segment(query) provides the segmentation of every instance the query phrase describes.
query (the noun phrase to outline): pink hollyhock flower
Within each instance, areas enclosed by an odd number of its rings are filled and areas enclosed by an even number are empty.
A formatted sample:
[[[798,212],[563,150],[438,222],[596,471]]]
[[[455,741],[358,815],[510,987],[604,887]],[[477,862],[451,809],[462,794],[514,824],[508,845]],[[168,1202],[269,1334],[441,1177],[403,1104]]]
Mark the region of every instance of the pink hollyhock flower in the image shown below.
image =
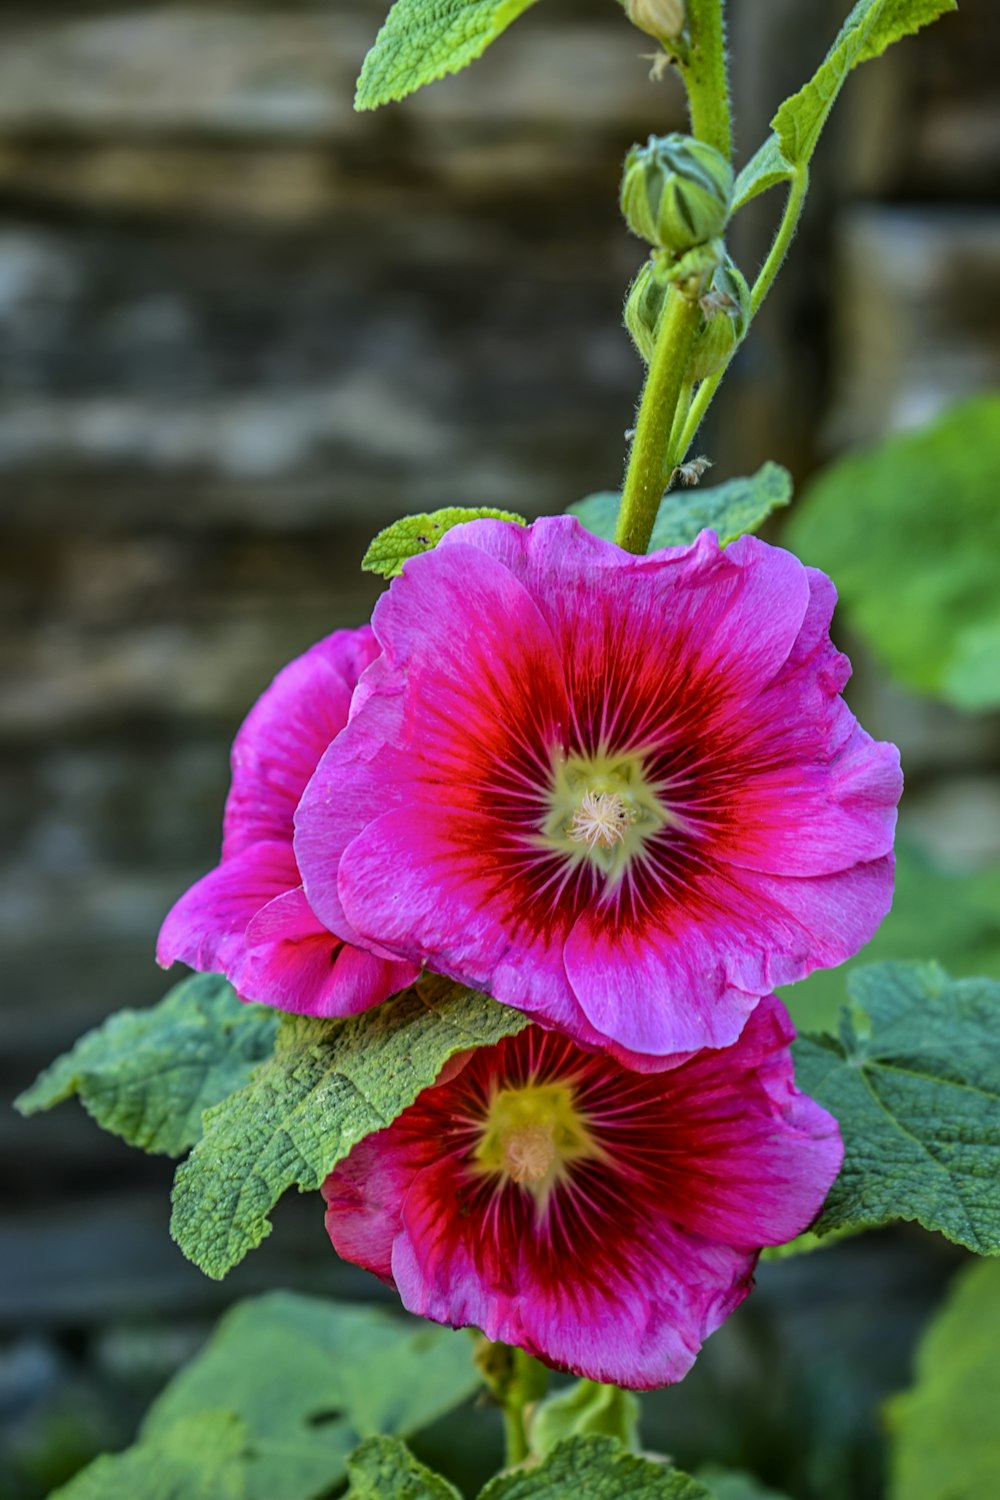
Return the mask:
[[[426,965],[642,1067],[672,1066],[682,1053],[735,1041],[760,995],[853,955],[871,936],[892,902],[894,814],[902,783],[896,747],[871,741],[839,696],[851,669],[827,637],[836,592],[827,577],[783,551],[747,535],[724,550],[710,531],[691,544],[636,558],[563,517],[530,526],[481,520],[450,531],[434,551],[412,559],[376,607],[372,625],[384,653],[364,675],[347,728],[325,754],[296,814],[296,850],[310,904],[334,932]]]
[[[379,648],[369,627],[335,632],[284,668],[254,706],[238,733],[232,751],[232,782],[224,813],[222,858],[219,866],[190,888],[169,913],[160,932],[156,958],[164,968],[179,960],[198,970],[225,973],[244,999],[260,1001],[283,1010],[324,1016],[353,1014],[379,1002],[415,979],[420,967],[352,946],[331,934],[316,917],[303,892],[293,849],[293,815],[299,799],[326,747],[347,722],[352,693],[361,672],[377,656]]]
[[[794,1033],[781,1002],[767,996],[731,1048],[701,1052],[666,1074],[638,1073],[536,1026],[454,1064],[390,1126],[358,1144],[324,1183],[327,1228],[337,1251],[395,1286],[408,1310],[451,1326],[472,1326],[579,1375],[640,1389],[678,1381],[689,1370],[704,1340],[747,1296],[760,1247],[785,1242],[806,1228],[818,1212],[842,1162],[837,1121],[795,1088],[788,1044]]]

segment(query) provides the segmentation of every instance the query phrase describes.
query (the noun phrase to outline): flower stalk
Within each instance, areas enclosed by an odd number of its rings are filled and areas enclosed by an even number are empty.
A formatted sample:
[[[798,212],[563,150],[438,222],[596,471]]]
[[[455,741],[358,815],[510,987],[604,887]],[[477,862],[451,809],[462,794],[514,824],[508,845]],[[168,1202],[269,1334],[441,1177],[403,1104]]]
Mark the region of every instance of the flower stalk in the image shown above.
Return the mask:
[[[675,418],[685,390],[692,345],[702,317],[697,299],[688,296],[679,288],[673,288],[665,307],[643,392],[622,495],[615,540],[623,549],[638,554],[646,553],[664,489],[664,474],[672,472],[676,460],[671,451]]]
[[[687,0],[689,43],[687,55],[677,63],[688,93],[692,135],[714,146],[729,160],[732,154],[731,116],[726,62],[723,0]]]

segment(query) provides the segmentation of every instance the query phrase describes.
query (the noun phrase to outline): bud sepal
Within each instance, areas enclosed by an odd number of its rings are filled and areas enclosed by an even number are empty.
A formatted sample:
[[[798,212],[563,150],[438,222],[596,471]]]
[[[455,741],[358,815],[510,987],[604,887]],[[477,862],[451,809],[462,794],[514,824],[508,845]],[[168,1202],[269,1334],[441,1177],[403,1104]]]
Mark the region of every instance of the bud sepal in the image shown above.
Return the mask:
[[[729,219],[734,181],[732,167],[721,153],[703,141],[675,133],[662,137],[650,137],[645,147],[634,146],[626,157],[621,188],[621,209],[631,231],[654,246],[680,255],[722,235]]]

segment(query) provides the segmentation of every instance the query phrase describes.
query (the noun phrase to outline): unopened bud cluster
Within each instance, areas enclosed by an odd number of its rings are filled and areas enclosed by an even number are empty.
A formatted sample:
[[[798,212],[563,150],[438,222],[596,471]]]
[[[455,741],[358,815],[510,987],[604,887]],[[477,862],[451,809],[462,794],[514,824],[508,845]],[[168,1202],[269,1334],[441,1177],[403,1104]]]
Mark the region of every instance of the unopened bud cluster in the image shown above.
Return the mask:
[[[633,147],[626,158],[621,190],[621,209],[632,232],[655,247],[680,255],[723,234],[728,221],[733,189],[733,171],[727,159],[711,145],[677,133],[661,137],[651,137],[646,145]]]
[[[750,292],[745,278],[729,256],[721,250],[723,258],[715,266],[700,298],[703,320],[693,345],[688,371],[690,379],[701,381],[716,373],[727,361],[734,348],[744,335],[750,317]],[[625,324],[640,355],[647,364],[651,361],[666,303],[674,288],[682,295],[682,288],[678,286],[677,267],[659,252],[643,264],[630,289],[624,311]],[[721,249],[713,244],[712,253],[719,254]]]

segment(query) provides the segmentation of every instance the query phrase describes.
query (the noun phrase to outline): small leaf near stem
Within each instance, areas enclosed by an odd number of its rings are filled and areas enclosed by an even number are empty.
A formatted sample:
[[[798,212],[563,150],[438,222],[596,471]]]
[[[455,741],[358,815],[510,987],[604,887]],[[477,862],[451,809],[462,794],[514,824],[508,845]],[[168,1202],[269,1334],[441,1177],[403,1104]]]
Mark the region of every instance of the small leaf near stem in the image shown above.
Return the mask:
[[[783,215],[767,258],[751,290],[751,319],[755,316],[766,297],[784,260],[796,232],[809,185],[809,168],[804,162],[794,169]],[[677,444],[675,462],[681,462],[688,452],[710,404],[740,344],[736,344],[723,367],[699,386]],[[749,321],[744,334],[745,339],[750,327]]]
[[[685,393],[686,377],[692,344],[702,315],[697,300],[676,287],[671,290],[661,321],[643,392],[624,485],[615,538],[616,544],[636,554],[645,554],[665,487],[664,475],[672,472],[677,460],[671,437],[679,404]]]
[[[688,93],[692,135],[714,146],[729,160],[732,154],[730,106],[726,63],[723,0],[687,0],[689,43],[687,56],[677,64]]]

